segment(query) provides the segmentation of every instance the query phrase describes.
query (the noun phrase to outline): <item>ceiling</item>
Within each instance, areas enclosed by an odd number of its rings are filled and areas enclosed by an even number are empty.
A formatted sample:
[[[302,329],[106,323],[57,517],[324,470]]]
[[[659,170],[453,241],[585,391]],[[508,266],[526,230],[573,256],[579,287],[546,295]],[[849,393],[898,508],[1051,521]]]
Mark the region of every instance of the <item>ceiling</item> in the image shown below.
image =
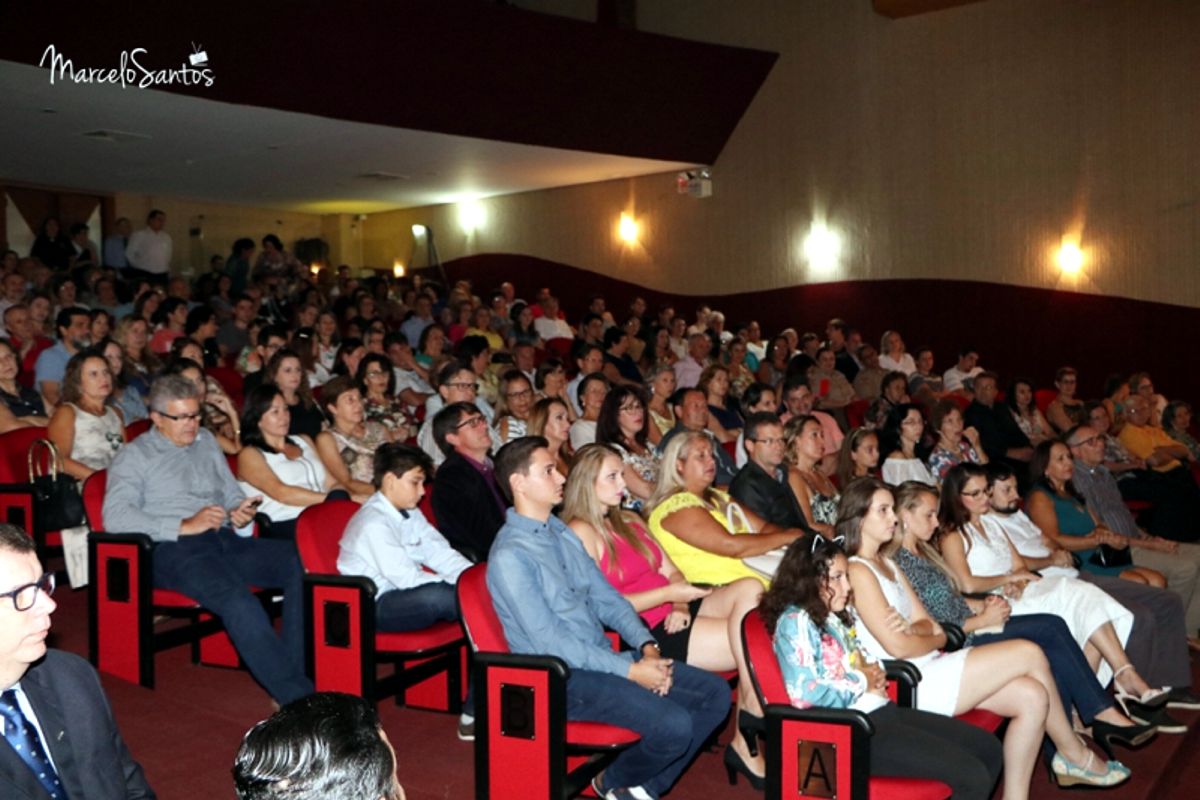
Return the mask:
[[[48,70],[0,60],[0,97],[5,97],[5,111],[0,116],[0,178],[12,181],[93,191],[185,196],[214,202],[319,213],[365,213],[572,185],[682,169],[686,163],[520,144],[332,119],[313,115],[215,101],[160,91],[57,81],[51,86]],[[98,131],[116,132],[112,138],[89,138],[83,134]]]

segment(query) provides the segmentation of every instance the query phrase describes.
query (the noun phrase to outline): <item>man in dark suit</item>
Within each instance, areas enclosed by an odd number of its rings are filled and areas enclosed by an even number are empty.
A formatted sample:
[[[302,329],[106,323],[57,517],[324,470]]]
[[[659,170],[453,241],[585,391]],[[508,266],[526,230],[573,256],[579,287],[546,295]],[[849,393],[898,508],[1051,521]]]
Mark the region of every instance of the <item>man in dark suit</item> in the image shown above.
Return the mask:
[[[744,439],[748,460],[730,483],[729,493],[739,503],[770,522],[785,528],[799,528],[808,533],[814,533],[787,481],[787,470],[783,467],[785,447],[783,427],[776,414],[761,412],[750,415],[745,421]]]
[[[13,800],[110,800],[155,798],[154,794],[121,738],[95,671],[79,656],[46,648],[51,614],[56,607],[50,596],[55,586],[53,573],[43,573],[32,541],[19,527],[0,523],[0,721],[3,725],[4,741],[0,743],[0,797]]]
[[[450,404],[438,411],[432,422],[435,443],[448,458],[437,470],[433,483],[432,502],[437,528],[452,546],[473,562],[485,561],[496,533],[504,523],[506,505],[497,485],[489,453],[492,443],[487,420],[473,403],[460,402]]]

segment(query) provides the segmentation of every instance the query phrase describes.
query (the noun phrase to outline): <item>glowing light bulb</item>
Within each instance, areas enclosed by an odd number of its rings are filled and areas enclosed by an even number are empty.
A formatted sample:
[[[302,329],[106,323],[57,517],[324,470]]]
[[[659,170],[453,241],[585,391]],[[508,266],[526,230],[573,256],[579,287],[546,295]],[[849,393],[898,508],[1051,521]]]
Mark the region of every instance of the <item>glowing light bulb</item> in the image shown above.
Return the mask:
[[[837,267],[841,251],[842,244],[840,235],[833,231],[823,222],[815,222],[803,242],[803,250],[805,257],[812,268],[822,271],[831,271]]]
[[[468,235],[485,226],[487,221],[487,210],[481,203],[471,201],[459,204],[458,221],[464,233]]]
[[[405,268],[402,262],[398,259],[395,259],[393,267],[393,276],[398,279],[403,277],[405,273]]]
[[[421,224],[413,224],[411,228],[413,235],[418,238],[422,237],[426,234],[427,230],[426,226]]]
[[[1072,241],[1064,241],[1059,250],[1056,259],[1061,270],[1065,273],[1074,275],[1078,273],[1082,267],[1084,262],[1084,253],[1077,243]]]
[[[640,224],[630,215],[626,213],[622,213],[619,220],[617,231],[619,238],[626,243],[637,243],[640,230]]]

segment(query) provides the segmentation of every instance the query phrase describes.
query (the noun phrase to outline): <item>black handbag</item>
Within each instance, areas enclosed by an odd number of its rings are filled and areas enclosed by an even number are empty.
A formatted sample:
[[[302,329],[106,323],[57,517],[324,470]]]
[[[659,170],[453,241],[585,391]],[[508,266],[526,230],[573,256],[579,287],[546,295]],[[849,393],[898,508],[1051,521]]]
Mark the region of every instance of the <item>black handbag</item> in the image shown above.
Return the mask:
[[[1094,565],[1106,568],[1128,567],[1133,564],[1130,548],[1116,548],[1102,543],[1089,558],[1089,562]]]
[[[57,447],[48,439],[38,439],[31,443],[27,456],[29,479],[33,487],[34,505],[34,526],[38,535],[82,525],[85,517],[85,509],[76,481],[69,475],[61,471],[61,458]],[[48,450],[48,466],[44,474],[39,474],[42,461],[38,456],[39,447]]]

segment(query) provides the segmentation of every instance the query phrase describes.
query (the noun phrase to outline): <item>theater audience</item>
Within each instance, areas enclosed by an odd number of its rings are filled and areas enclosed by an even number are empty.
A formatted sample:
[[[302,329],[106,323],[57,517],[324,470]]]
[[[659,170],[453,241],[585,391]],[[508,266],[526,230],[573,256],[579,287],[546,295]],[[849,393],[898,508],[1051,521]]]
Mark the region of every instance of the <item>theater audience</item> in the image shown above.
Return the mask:
[[[451,402],[436,413],[432,421],[432,435],[444,455],[444,462],[436,471],[433,485],[432,502],[437,528],[456,549],[473,562],[486,561],[496,532],[504,522],[505,504],[497,484],[490,452],[493,444],[486,419],[472,403],[465,402]]]
[[[351,496],[327,471],[310,438],[304,434],[291,434],[290,429],[290,414],[281,390],[271,384],[257,387],[247,398],[241,421],[241,438],[244,446],[238,454],[238,476],[243,489],[250,493],[261,493],[264,499],[258,511],[269,519],[268,533],[273,538],[294,540],[296,520],[304,509],[330,499],[346,499]]]
[[[946,474],[953,467],[962,463],[989,464],[990,456],[983,448],[979,431],[973,426],[964,427],[964,418],[959,406],[954,400],[947,398],[938,402],[931,414],[931,426],[937,437],[936,443],[930,453],[928,460],[930,471],[939,483],[944,480]]]
[[[374,455],[383,444],[396,441],[398,437],[381,423],[367,419],[361,392],[357,383],[348,376],[337,376],[322,388],[321,402],[331,422],[318,436],[315,442],[316,449],[327,472],[340,485],[357,495],[370,495],[374,490]]]
[[[880,453],[887,453],[882,465],[882,478],[887,483],[895,486],[910,480],[931,484],[936,482],[935,474],[931,469],[935,463],[931,456],[929,468],[921,457],[924,447],[925,422],[920,407],[910,404],[900,404],[890,411],[880,436]],[[950,401],[942,401],[957,414],[959,409]],[[940,402],[934,413],[934,421],[938,420],[937,408],[943,408]],[[958,421],[961,426],[961,414]]]
[[[528,435],[541,437],[547,440],[548,450],[555,459],[557,469],[565,476],[569,475],[573,453],[569,440],[570,420],[570,412],[568,404],[558,397],[546,397],[537,401],[531,411],[528,429]]]
[[[817,397],[809,388],[806,377],[802,372],[790,376],[784,381],[782,392],[784,411],[779,417],[785,425],[793,416],[811,415],[820,421],[825,434],[826,453],[822,461],[822,471],[832,475],[836,467],[836,460],[844,435],[838,422],[829,413],[813,408]]]
[[[701,331],[688,335],[686,357],[681,358],[675,363],[674,368],[678,388],[691,388],[697,386],[704,370],[711,363],[709,358],[712,348],[711,339]]]
[[[437,412],[446,405],[452,403],[467,402],[475,406],[485,418],[494,450],[500,446],[499,439],[490,421],[495,415],[493,408],[477,395],[477,378],[469,365],[460,361],[448,361],[441,366],[435,376],[434,384],[437,392],[425,402],[425,419],[418,433],[417,444],[433,459],[435,466],[439,466],[445,457],[434,436],[433,419]]]
[[[906,352],[906,346],[898,331],[888,330],[882,335],[879,353],[879,366],[886,370],[902,372],[907,379],[917,371],[917,366],[912,355]]]
[[[816,366],[809,369],[807,374],[809,387],[815,396],[821,409],[827,411],[838,420],[840,426],[845,427],[845,415],[844,408],[855,399],[855,392],[850,382],[838,364],[833,350],[827,346],[818,351]],[[857,366],[854,371],[856,376],[858,371]]]
[[[959,350],[957,364],[943,373],[942,384],[942,391],[948,393],[956,392],[962,394],[974,391],[974,378],[984,370],[978,365],[979,355],[975,348],[965,347]]]
[[[314,399],[306,379],[302,359],[293,349],[281,348],[271,357],[263,371],[263,386],[270,384],[277,388],[285,403],[289,421],[288,435],[304,435],[311,442],[321,430],[325,421],[324,416]]]
[[[881,366],[878,351],[872,346],[868,344],[861,345],[856,354],[862,366],[852,384],[856,397],[861,399],[874,400],[881,395],[883,378],[888,374],[889,370]]]
[[[1035,403],[1035,388],[1030,380],[1023,378],[1017,378],[1010,384],[1004,401],[1021,431],[1034,446],[1045,440],[1054,436],[1054,431]]]
[[[982,371],[975,376],[974,399],[964,413],[964,424],[978,431],[980,444],[989,461],[1005,460],[1013,467],[1022,486],[1027,484],[1027,465],[1033,453],[1033,446],[1007,408],[995,405],[998,391],[998,378],[994,372]]]
[[[623,328],[612,326],[603,333],[603,360],[602,371],[612,386],[642,386],[644,380],[635,360],[629,353],[631,338]]]
[[[35,369],[36,387],[43,396],[48,407],[57,406],[61,397],[61,386],[67,363],[72,356],[89,346],[89,318],[86,309],[79,307],[68,307],[59,311],[56,317],[57,343],[41,352],[37,359]]]
[[[771,342],[765,357],[759,365],[757,377],[760,382],[778,389],[785,379],[791,354],[787,338],[782,336],[776,336]]]
[[[176,339],[184,336],[188,314],[188,305],[186,300],[178,297],[166,297],[161,303],[150,318],[156,327],[150,342],[151,351],[159,355],[166,355],[170,350],[171,344]]]
[[[113,338],[122,347],[123,355],[122,379],[131,387],[136,390],[143,400],[148,397],[151,379],[161,367],[159,360],[148,348],[149,330],[146,321],[139,317],[131,315],[121,319],[115,327]]]
[[[650,425],[644,400],[639,389],[617,385],[605,397],[597,425],[596,442],[607,445],[621,457],[623,464],[623,482],[626,488],[626,495],[622,507],[635,512],[640,512],[656,487],[659,469],[658,452],[649,444],[648,431]]]
[[[1051,763],[1052,776],[1061,786],[1082,783],[1109,787],[1127,780],[1131,772],[1117,761],[1101,762],[1072,730],[1044,654],[1034,643],[1025,641],[998,642],[944,654],[945,632],[928,614],[894,561],[881,551],[895,538],[896,519],[892,491],[880,482],[866,478],[847,487],[840,507],[837,534],[844,537],[850,554],[849,581],[859,619],[858,634],[866,654],[873,658],[903,658],[916,664],[923,674],[916,700],[918,709],[953,716],[978,707],[1011,718],[1004,742],[1005,797],[1027,798],[1030,778],[1044,736],[1049,736],[1057,751]]]
[[[0,338],[0,400],[10,419],[8,430],[19,427],[43,426],[47,424],[48,419],[41,395],[36,391],[21,385],[18,380],[19,371],[18,354],[10,339]]]
[[[762,578],[741,560],[788,544],[804,533],[798,528],[782,528],[743,508],[713,484],[717,471],[710,439],[703,432],[687,431],[674,436],[664,450],[657,487],[647,506],[650,531],[660,546],[689,582],[722,585],[747,577]]]
[[[1192,435],[1189,430],[1192,422],[1192,408],[1190,404],[1184,401],[1178,400],[1167,404],[1162,416],[1162,427],[1165,433],[1175,441],[1185,446],[1189,453],[1189,460],[1194,462],[1200,460],[1200,443]]]
[[[404,441],[415,435],[417,428],[410,423],[405,402],[395,392],[395,378],[392,362],[384,355],[372,352],[366,354],[359,362],[354,376],[362,395],[366,419],[384,425],[392,441]]]
[[[1128,382],[1130,398],[1135,395],[1140,396],[1144,399],[1149,410],[1149,424],[1156,428],[1161,427],[1162,414],[1167,404],[1167,400],[1163,395],[1156,392],[1150,375],[1145,372],[1135,372],[1130,377]]]
[[[1190,474],[1184,463],[1190,461],[1191,455],[1187,447],[1174,440],[1158,426],[1152,424],[1151,417],[1154,410],[1150,402],[1140,393],[1131,393],[1123,406],[1125,421],[1118,436],[1121,443],[1134,457],[1142,459],[1150,470],[1172,476],[1181,481],[1192,481]]]
[[[150,406],[154,429],[121,448],[110,467],[102,515],[110,530],[146,532],[156,544],[153,562],[153,585],[182,592],[220,618],[249,670],[277,702],[285,703],[311,693],[314,687],[304,674],[303,649],[302,569],[292,543],[240,537],[234,531],[251,523],[259,496],[245,497],[210,433],[199,428],[200,407],[195,386],[181,375],[158,379],[151,389]],[[284,589],[283,638],[277,636],[258,598],[251,593],[250,587]]]
[[[765,766],[753,738],[763,730],[762,713],[747,671],[741,644],[741,618],[757,604],[763,588],[757,580],[743,579],[714,589],[692,586],[648,534],[643,519],[622,509],[625,469],[619,453],[603,444],[588,445],[580,451],[564,492],[562,516],[609,581],[628,600],[647,625],[664,657],[711,671],[738,670],[738,721],[733,739],[725,753],[726,766],[745,775],[753,785],[761,787]]]
[[[836,318],[828,322],[825,329],[826,339],[825,347],[829,348],[834,354],[837,370],[845,377],[847,386],[856,378],[860,366],[854,357],[854,346],[850,342],[851,330],[848,324],[842,319]],[[825,368],[820,363],[820,349],[807,354],[816,360],[819,366]],[[815,387],[813,392],[822,395]]]
[[[664,436],[675,426],[676,422],[670,399],[676,388],[677,382],[672,366],[661,362],[650,371],[648,380],[649,394],[647,408],[651,424],[648,431],[648,438],[651,444],[659,446]]]
[[[198,362],[185,356],[180,356],[170,362],[160,375],[180,375],[186,378],[196,386],[202,414],[201,425],[212,434],[223,452],[230,455],[238,453],[241,448],[239,415],[228,397],[214,380],[206,377]]]
[[[775,414],[779,408],[778,395],[776,390],[765,384],[755,382],[747,387],[741,399],[741,405],[742,413],[747,417],[754,414],[761,413]],[[747,452],[744,446],[745,438],[744,428],[739,434],[735,446],[735,464],[739,469],[747,463]]]
[[[743,426],[742,416],[736,406],[736,400],[731,397],[730,391],[731,387],[729,370],[720,364],[711,364],[702,372],[696,387],[705,394],[708,407],[709,418],[706,426],[721,443],[736,441]]]
[[[288,346],[288,329],[281,325],[264,324],[259,327],[254,339],[255,345],[253,350],[244,351],[238,362],[238,369],[244,373],[243,393],[248,394],[265,381],[271,380],[267,376],[266,367],[278,351]]]
[[[808,524],[802,527],[816,531],[827,537],[831,537],[837,514],[838,490],[829,477],[817,469],[824,452],[824,434],[820,422],[811,416],[795,416],[788,421],[783,430],[785,448],[783,453],[788,466],[787,481]]]
[[[499,400],[496,410],[496,429],[501,442],[505,443],[526,435],[531,410],[536,399],[531,381],[524,373],[516,369],[510,369],[500,377]]]
[[[737,470],[734,460],[707,427],[709,412],[704,393],[698,388],[681,388],[672,395],[671,401],[677,424],[663,438],[658,447],[660,452],[664,452],[671,441],[677,436],[687,432],[702,433],[710,443],[711,448],[716,467],[716,485],[724,487],[728,486]]]

